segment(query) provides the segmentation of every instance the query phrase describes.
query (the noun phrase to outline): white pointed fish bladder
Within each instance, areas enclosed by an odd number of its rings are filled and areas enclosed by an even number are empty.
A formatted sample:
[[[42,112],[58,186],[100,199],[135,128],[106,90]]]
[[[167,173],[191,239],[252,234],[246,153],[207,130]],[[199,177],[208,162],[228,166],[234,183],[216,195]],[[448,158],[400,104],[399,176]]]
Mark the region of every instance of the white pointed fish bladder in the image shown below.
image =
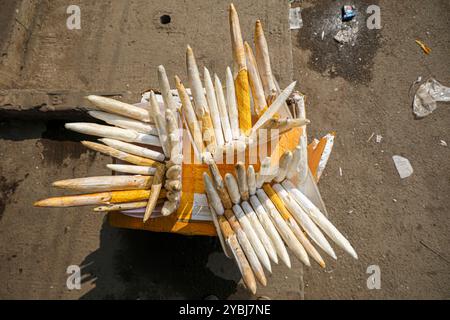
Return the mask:
[[[242,201],[241,206],[244,211],[254,230],[256,234],[261,241],[269,257],[274,263],[278,264],[278,260],[275,249],[270,239],[260,222],[253,209],[247,201]]]
[[[254,195],[250,197],[250,202],[254,210],[257,215],[260,222],[267,234],[270,238],[278,256],[283,263],[289,268],[291,268],[291,262],[286,248],[281,237],[278,232],[275,226],[272,222],[267,211],[265,209],[257,197]]]
[[[89,111],[88,114],[94,118],[101,120],[111,125],[119,127],[125,129],[129,129],[134,130],[141,133],[154,135],[158,135],[157,129],[154,125],[137,120],[131,119],[120,115],[112,114],[106,112],[100,111]]]
[[[150,159],[155,160],[160,162],[165,160],[165,156],[161,153],[153,150],[128,143],[113,139],[107,138],[100,139],[100,141],[111,147],[115,149],[135,155]]]
[[[297,202],[316,224],[337,244],[354,258],[358,260],[358,255],[349,242],[325,216],[308,198],[293,185],[291,181],[285,180],[282,184],[285,189],[290,193]]]
[[[263,114],[258,120],[253,127],[252,127],[250,136],[256,132],[263,125],[273,117],[285,103],[286,101],[289,97],[295,87],[296,83],[297,82],[293,82],[280,94],[267,110]]]
[[[297,258],[307,266],[311,266],[309,260],[307,253],[303,247],[289,227],[278,211],[275,206],[267,195],[264,190],[258,188],[257,193],[258,198],[270,216],[272,221],[275,225],[277,229],[281,236],[288,246],[292,251]]]
[[[150,145],[157,146],[161,146],[161,144],[158,137],[150,135],[139,133],[133,130],[117,128],[117,127],[101,125],[93,123],[68,123],[64,125],[66,129],[89,135],[115,139],[130,142],[140,143]]]
[[[233,205],[233,211],[241,226],[248,238],[257,256],[261,263],[265,268],[267,270],[271,273],[272,271],[270,261],[266,251],[265,252],[264,246],[261,241],[258,237],[250,222],[240,205]]]
[[[331,246],[322,233],[319,229],[305,212],[301,208],[282,186],[280,184],[276,184],[272,187],[278,195],[283,201],[286,207],[292,215],[312,240],[328,254],[333,258],[336,259],[335,253]]]
[[[151,120],[148,113],[145,109],[113,99],[94,95],[91,95],[86,97],[88,101],[94,104],[95,106],[103,111],[124,116],[130,118],[138,120],[145,122],[151,122]]]

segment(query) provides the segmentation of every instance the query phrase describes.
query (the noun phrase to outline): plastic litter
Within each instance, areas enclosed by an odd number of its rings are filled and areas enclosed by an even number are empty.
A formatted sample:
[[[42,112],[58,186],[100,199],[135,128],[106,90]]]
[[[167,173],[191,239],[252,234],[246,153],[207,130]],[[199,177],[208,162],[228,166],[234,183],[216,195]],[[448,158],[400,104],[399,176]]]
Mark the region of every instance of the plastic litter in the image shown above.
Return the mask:
[[[294,7],[296,8],[291,8],[289,12],[289,18],[290,30],[296,30],[302,28],[303,24],[302,18],[301,15],[301,8],[299,7]]]
[[[409,160],[403,157],[395,155],[393,158],[394,163],[399,174],[401,179],[404,179],[410,177],[413,173],[414,171]]]
[[[376,135],[376,141],[377,143],[381,143],[381,140],[382,142],[383,136],[381,135]]]
[[[425,117],[431,114],[437,107],[437,102],[450,102],[450,88],[443,85],[434,78],[429,78],[426,82],[419,86],[416,92],[413,103],[413,111],[417,118],[421,118]]]
[[[359,28],[357,27],[353,27],[355,28],[348,28],[340,30],[338,32],[334,37],[335,40],[341,44],[344,44],[352,42],[356,39]]]
[[[415,40],[415,42],[419,45],[426,55],[429,55],[431,53],[431,49],[421,41],[419,40]]]
[[[342,21],[346,22],[347,21],[351,21],[356,15],[356,10],[354,6],[352,5],[344,5],[342,8]]]
[[[446,141],[442,140],[440,140],[440,145],[444,147],[447,147],[448,145]]]

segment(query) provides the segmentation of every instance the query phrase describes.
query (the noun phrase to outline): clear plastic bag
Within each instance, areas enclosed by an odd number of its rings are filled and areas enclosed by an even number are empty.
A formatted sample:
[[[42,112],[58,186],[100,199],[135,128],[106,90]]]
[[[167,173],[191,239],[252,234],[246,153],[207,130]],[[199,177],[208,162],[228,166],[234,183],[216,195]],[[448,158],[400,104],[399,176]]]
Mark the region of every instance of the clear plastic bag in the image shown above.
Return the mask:
[[[413,109],[414,113],[418,118],[422,118],[427,116],[431,114],[437,107],[437,102],[450,102],[450,88],[443,85],[433,78],[431,78],[419,86],[416,92],[413,103]]]

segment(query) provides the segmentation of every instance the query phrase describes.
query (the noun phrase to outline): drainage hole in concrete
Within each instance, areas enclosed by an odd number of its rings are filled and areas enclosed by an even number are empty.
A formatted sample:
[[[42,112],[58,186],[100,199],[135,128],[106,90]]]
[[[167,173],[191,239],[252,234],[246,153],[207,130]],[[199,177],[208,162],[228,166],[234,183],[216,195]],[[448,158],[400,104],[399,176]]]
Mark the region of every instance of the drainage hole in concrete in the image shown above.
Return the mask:
[[[160,23],[163,24],[169,24],[171,22],[171,18],[170,15],[162,15],[160,18]]]

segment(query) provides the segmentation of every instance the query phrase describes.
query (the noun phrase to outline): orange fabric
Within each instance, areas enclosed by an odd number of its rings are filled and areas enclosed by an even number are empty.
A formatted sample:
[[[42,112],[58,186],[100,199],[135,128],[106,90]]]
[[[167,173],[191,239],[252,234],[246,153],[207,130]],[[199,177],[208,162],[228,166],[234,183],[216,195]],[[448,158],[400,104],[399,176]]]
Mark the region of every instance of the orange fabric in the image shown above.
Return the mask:
[[[315,149],[313,150],[311,155],[309,155],[308,160],[308,164],[312,173],[314,178],[317,179],[317,172],[319,164],[321,158],[327,142],[327,138],[323,137],[319,142]]]
[[[215,236],[216,232],[213,224],[209,222],[203,222],[199,221],[195,222],[188,222],[180,220],[179,219],[176,214],[174,214],[168,217],[162,217],[153,219],[148,223],[144,224],[142,219],[135,218],[127,216],[118,212],[110,212],[108,215],[108,221],[110,225],[114,227],[123,228],[161,232],[176,233],[186,235]]]

